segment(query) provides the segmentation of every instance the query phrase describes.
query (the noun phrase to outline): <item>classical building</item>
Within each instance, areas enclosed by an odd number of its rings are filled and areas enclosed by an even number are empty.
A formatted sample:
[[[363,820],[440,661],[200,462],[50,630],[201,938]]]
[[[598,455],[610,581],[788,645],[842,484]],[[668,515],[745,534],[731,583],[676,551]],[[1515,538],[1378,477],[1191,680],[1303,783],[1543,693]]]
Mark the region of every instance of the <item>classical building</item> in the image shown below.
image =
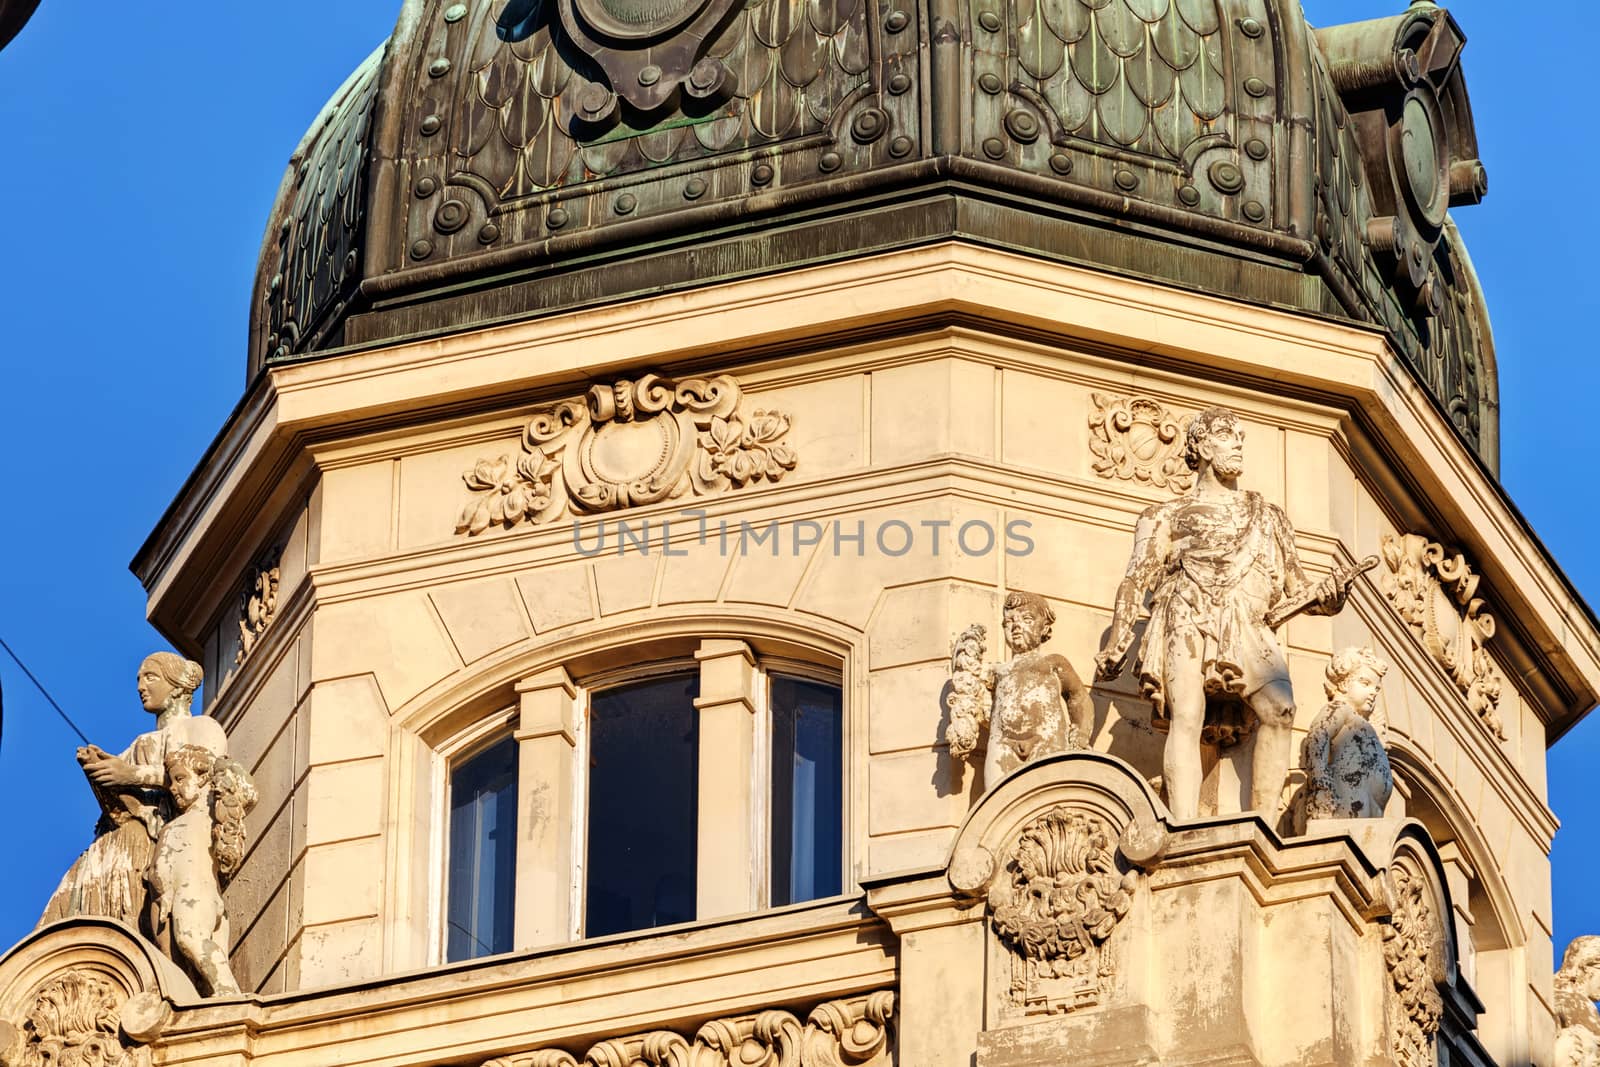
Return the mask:
[[[1600,630],[1498,484],[1497,366],[1482,294],[1449,213],[1485,195],[1454,18],[1426,1],[1376,21],[1311,29],[1295,0],[406,0],[392,36],[340,88],[293,155],[266,233],[251,311],[247,393],[135,561],[153,623],[203,669],[206,733],[182,712],[197,675],[182,659],[148,661],[140,689],[158,730],[81,755],[109,817],[37,931],[0,959],[0,1063],[439,1067],[1141,1064],[1551,1064],[1556,1038],[1545,750],[1600,699]]]

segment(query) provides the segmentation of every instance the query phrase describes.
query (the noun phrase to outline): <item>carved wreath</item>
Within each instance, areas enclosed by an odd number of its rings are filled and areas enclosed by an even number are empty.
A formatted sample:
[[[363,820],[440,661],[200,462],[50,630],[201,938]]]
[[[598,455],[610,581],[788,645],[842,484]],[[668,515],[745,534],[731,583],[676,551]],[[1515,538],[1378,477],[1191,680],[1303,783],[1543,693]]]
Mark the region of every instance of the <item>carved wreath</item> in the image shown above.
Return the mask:
[[[774,411],[738,412],[743,390],[730,376],[672,381],[649,373],[637,380],[594,386],[584,398],[564,401],[535,414],[524,430],[521,455],[514,461],[507,455],[480,460],[462,478],[473,495],[461,512],[456,532],[475,536],[493,525],[542,524],[570,514],[595,514],[692,495],[705,495],[764,481],[777,482],[798,463],[794,451],[783,439],[792,425],[789,415]]]
[[[1390,982],[1390,1033],[1396,1063],[1411,1067],[1435,1064],[1434,1043],[1444,1007],[1435,976],[1441,969],[1436,958],[1441,933],[1430,902],[1431,890],[1427,881],[1397,863],[1389,873],[1395,895],[1394,908],[1389,924],[1383,928],[1384,955]]]
[[[1505,740],[1504,728],[1496,715],[1502,684],[1485,645],[1497,630],[1493,616],[1483,611],[1484,600],[1475,596],[1480,580],[1461,553],[1452,553],[1442,545],[1415,534],[1384,536],[1380,547],[1386,570],[1380,585],[1400,615],[1461,690],[1470,709],[1497,738]],[[1440,612],[1441,605],[1454,609]]]
[[[1101,946],[1130,907],[1136,875],[1119,870],[1116,855],[1116,837],[1103,821],[1087,813],[1060,806],[1030,823],[1020,834],[1008,869],[1009,879],[999,881],[990,894],[993,926],[997,935],[1016,952],[1030,959],[1074,959]]]

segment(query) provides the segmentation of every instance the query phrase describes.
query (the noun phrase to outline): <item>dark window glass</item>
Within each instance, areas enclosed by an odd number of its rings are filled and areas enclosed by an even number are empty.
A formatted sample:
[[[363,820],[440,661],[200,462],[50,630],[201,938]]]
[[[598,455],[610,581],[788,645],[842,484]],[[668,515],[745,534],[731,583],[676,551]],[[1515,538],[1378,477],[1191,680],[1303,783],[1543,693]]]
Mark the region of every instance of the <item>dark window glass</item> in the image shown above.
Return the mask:
[[[446,960],[454,962],[513,950],[513,905],[515,892],[517,775],[518,745],[509,737],[457,765],[451,773]]]
[[[692,702],[698,694],[698,674],[684,673],[598,692],[592,697],[589,721],[589,810],[584,935],[591,937],[693,920],[696,908],[698,719]]]
[[[839,686],[776,676],[771,678],[772,746],[771,902],[774,906],[832,896],[841,892],[842,834],[842,706]]]

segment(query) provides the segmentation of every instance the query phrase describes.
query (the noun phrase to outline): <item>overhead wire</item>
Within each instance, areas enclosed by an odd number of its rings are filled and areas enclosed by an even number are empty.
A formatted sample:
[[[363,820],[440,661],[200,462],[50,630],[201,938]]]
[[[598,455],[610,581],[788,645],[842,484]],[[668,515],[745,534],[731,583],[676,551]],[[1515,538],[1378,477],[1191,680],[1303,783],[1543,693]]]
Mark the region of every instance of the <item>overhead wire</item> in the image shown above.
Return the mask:
[[[87,737],[22,660],[3,638],[0,638],[0,648],[6,652],[43,696],[58,715],[86,746],[91,744]],[[0,737],[3,737],[3,697],[0,697]]]

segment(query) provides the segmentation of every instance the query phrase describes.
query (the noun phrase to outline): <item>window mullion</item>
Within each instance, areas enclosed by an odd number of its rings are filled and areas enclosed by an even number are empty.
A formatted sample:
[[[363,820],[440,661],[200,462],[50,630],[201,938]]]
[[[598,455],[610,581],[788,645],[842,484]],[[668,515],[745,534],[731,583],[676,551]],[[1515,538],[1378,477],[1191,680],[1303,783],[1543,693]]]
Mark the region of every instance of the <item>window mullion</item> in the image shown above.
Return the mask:
[[[755,888],[761,875],[754,812],[760,806],[753,767],[756,756],[756,727],[759,675],[751,648],[745,642],[727,639],[706,639],[695,654],[700,666],[700,694],[695,703],[699,718],[698,838],[696,912],[699,919],[750,912],[758,907]]]
[[[574,927],[570,878],[574,860],[573,840],[578,691],[564,668],[556,667],[517,683],[521,711],[515,736],[519,746],[519,776],[518,819],[521,836],[517,853],[514,942],[519,949],[570,941]]]

